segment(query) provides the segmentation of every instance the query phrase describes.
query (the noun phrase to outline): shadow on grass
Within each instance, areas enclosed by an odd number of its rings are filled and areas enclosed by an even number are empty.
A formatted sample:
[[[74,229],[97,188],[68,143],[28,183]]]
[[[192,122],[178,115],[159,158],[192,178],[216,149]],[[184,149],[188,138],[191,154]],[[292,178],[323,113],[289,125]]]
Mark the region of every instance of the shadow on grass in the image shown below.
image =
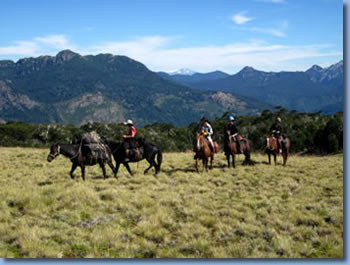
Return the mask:
[[[175,168],[167,170],[162,170],[160,171],[164,173],[171,174],[177,172],[192,173],[196,173],[196,170],[194,165],[193,167]],[[211,169],[221,169],[228,168],[226,164],[221,163],[216,165],[214,161],[212,168],[209,169],[209,173]],[[251,160],[248,163],[244,161],[238,165],[248,166],[246,165],[253,166],[261,163],[253,160]],[[202,166],[200,163],[200,173],[202,170]]]
[[[89,178],[94,179],[104,179],[104,177],[100,175],[98,176],[92,176]],[[106,179],[114,178],[114,176],[106,175],[106,176],[105,180]]]
[[[177,172],[191,173],[195,173],[196,172],[195,167],[191,168],[187,168],[189,167],[185,168],[175,168],[168,170],[161,170],[161,172],[171,174]]]

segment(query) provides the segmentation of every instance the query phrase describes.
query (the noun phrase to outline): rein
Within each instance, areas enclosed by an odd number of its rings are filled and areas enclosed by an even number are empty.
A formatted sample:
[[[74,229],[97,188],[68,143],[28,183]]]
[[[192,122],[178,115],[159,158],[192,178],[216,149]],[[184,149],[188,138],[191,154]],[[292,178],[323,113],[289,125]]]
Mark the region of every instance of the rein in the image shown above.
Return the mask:
[[[119,145],[120,146],[112,150],[111,148],[111,152],[112,154],[120,149],[123,145],[121,142]]]
[[[72,157],[69,159],[71,160],[77,157],[80,153],[80,149],[78,149],[77,153]]]

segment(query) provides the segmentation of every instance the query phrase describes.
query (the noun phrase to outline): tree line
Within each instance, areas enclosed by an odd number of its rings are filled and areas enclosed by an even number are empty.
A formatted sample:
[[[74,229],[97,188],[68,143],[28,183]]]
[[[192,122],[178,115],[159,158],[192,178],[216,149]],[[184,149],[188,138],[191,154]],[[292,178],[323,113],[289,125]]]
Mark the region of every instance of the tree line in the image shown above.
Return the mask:
[[[239,134],[249,139],[252,143],[252,151],[264,151],[266,143],[264,136],[270,134],[270,127],[274,122],[276,117],[281,117],[283,131],[291,138],[291,152],[296,153],[325,154],[339,152],[343,150],[343,112],[339,112],[331,115],[323,115],[322,112],[310,113],[302,113],[294,110],[288,111],[282,107],[276,106],[274,111],[268,110],[264,110],[260,115],[252,116],[236,116],[235,123],[239,130]],[[35,124],[20,122],[9,121],[0,125],[0,146],[41,147],[48,147],[54,143],[70,143],[74,137],[93,130],[97,132],[102,136],[108,139],[118,140],[122,140],[122,135],[127,134],[128,128],[122,124],[117,124],[99,123],[95,122],[85,124],[79,127],[71,124],[66,125],[54,124]],[[137,129],[138,135],[144,136],[148,142],[154,143],[164,151],[185,151],[192,150],[195,133],[199,126],[199,121],[190,124],[186,127],[175,127],[174,125],[165,123],[156,123]],[[214,132],[213,139],[218,142],[221,148],[223,147],[224,128],[227,124],[227,118],[231,113],[225,113],[220,117],[209,121],[213,128]]]

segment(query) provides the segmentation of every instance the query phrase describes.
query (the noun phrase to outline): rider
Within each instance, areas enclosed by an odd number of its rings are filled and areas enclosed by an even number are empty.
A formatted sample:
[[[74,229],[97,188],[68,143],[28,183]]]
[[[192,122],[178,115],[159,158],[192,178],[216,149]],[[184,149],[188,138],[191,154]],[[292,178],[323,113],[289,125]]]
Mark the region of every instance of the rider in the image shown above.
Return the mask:
[[[213,141],[211,137],[213,133],[213,130],[206,117],[202,117],[200,121],[201,121],[201,123],[199,127],[198,132],[205,136],[208,142],[209,142],[209,146],[212,153],[214,153],[214,146]]]
[[[235,118],[233,116],[229,116],[228,119],[228,123],[226,131],[229,131],[230,135],[234,137],[236,139],[237,149],[238,153],[243,153],[242,149],[241,148],[240,141],[238,133],[238,130],[235,124],[234,123]]]
[[[130,150],[135,148],[135,139],[134,139],[136,135],[136,128],[135,128],[132,120],[128,120],[123,124],[129,127],[129,131],[127,135],[123,135],[124,141],[124,147],[126,151],[127,157]]]
[[[274,124],[271,126],[270,131],[271,131],[273,136],[277,139],[277,145],[280,153],[282,153],[281,144],[281,137],[282,131],[281,122],[281,118],[279,117],[277,117]]]

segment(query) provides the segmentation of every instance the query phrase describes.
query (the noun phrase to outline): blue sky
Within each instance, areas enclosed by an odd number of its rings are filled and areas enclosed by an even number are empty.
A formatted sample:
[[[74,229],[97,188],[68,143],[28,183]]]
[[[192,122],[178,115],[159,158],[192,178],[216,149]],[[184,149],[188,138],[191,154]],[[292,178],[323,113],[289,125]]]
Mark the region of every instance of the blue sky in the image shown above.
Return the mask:
[[[2,0],[0,22],[0,59],[17,60],[24,57],[34,57],[42,55],[54,55],[61,50],[70,49],[83,55],[89,54],[108,53],[128,56],[143,63],[150,69],[156,71],[170,71],[182,68],[190,68],[199,72],[207,72],[217,70],[233,73],[248,65],[260,70],[270,71],[293,70],[305,70],[315,63],[324,67],[337,62],[343,58],[343,2],[339,0],[225,0],[218,1],[212,0],[163,1],[159,0],[93,1],[89,0],[81,1],[54,0],[48,1]]]

